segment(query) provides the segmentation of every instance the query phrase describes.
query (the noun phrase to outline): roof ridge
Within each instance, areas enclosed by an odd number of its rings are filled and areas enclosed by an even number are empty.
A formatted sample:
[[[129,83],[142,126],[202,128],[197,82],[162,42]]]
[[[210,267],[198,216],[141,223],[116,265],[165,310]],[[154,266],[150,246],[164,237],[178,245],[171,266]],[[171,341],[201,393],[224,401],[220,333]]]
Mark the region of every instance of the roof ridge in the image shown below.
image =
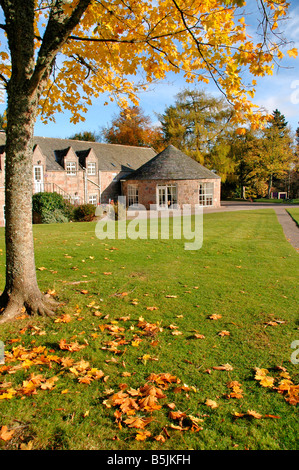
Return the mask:
[[[35,134],[34,138],[46,139],[51,140],[55,140],[66,141],[77,142],[95,145],[116,146],[129,148],[133,148],[141,150],[146,149],[146,150],[150,149],[154,149],[150,146],[146,147],[133,145],[123,144],[115,144],[103,142],[88,141],[76,139],[64,138],[58,137],[54,137],[36,136]]]

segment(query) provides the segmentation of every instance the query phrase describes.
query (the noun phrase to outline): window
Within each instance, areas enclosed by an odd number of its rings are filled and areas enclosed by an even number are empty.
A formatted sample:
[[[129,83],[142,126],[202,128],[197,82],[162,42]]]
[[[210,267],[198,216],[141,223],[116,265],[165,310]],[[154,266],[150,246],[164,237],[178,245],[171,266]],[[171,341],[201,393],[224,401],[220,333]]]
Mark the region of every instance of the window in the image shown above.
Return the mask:
[[[199,183],[199,205],[206,206],[212,206],[213,204],[214,187],[214,183]]]
[[[168,207],[172,206],[176,204],[177,204],[177,189],[176,185],[167,185],[167,201]]]
[[[89,204],[97,205],[97,195],[89,195]]]
[[[67,175],[76,175],[76,163],[74,162],[68,162],[67,161],[66,166]]]
[[[165,208],[173,208],[173,206],[177,204],[177,186],[175,185],[167,185],[163,186],[158,184],[157,189],[157,196],[158,206],[160,209]]]
[[[35,166],[34,169],[34,177],[35,181],[41,181],[42,179],[42,175],[41,166]]]
[[[96,163],[94,162],[88,162],[87,167],[87,174],[91,176],[94,175],[96,175]]]
[[[128,206],[137,205],[138,203],[138,186],[136,185],[128,185]]]

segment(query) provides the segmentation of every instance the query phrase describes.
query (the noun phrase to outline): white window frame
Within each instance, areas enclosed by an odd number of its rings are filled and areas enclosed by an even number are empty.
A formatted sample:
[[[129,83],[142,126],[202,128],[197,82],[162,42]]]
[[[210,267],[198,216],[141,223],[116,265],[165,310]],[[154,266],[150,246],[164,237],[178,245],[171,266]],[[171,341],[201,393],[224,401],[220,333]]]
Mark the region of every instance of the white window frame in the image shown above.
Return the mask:
[[[165,185],[157,185],[156,192],[157,208],[160,209],[164,209],[173,208],[173,206],[176,206],[178,198],[178,188],[176,184],[169,184]],[[164,201],[162,204],[161,201],[160,195],[162,196],[163,192],[164,194]]]
[[[87,174],[90,176],[95,176],[96,174],[96,162],[88,162],[87,165]]]
[[[139,198],[138,191],[138,185],[134,184],[128,184],[127,190],[128,204],[129,207],[132,206],[138,205]]]
[[[89,204],[97,205],[97,195],[95,194],[89,194],[88,198]]]
[[[66,162],[66,171],[68,176],[75,176],[77,172],[77,167],[76,162],[70,161],[71,162]]]
[[[199,183],[199,205],[204,206],[213,206],[214,202],[214,182],[202,182],[204,183]]]
[[[33,172],[34,170],[34,178],[35,192],[43,192],[44,190],[44,184],[43,173],[43,166],[41,165],[34,165]]]

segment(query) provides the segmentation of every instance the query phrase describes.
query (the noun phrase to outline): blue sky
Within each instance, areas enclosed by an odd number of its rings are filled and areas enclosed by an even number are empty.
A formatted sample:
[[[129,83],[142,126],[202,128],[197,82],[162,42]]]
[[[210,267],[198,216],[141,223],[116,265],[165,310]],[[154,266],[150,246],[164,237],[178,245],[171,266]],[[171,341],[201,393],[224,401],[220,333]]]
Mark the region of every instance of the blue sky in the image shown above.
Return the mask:
[[[256,95],[252,101],[270,112],[277,108],[284,114],[290,126],[295,131],[299,124],[299,59],[290,59],[286,56],[281,63],[282,67],[274,71],[273,76],[264,77],[257,80]],[[119,109],[114,103],[110,103],[106,106],[103,105],[107,100],[107,96],[103,95],[100,98],[93,100],[93,104],[85,115],[85,122],[81,122],[76,125],[70,124],[70,114],[66,112],[54,115],[56,122],[45,125],[38,120],[35,127],[35,135],[41,136],[66,138],[77,132],[88,130],[98,133],[103,126],[108,126],[114,115],[119,113]],[[176,94],[188,86],[181,75],[169,74],[165,80],[158,84],[151,85],[148,91],[140,95],[140,106],[146,114],[150,116],[153,123],[158,122],[156,114],[163,113],[166,107],[174,103]],[[292,0],[289,15],[289,19],[285,22],[284,33],[291,42],[295,43],[290,46],[299,48],[299,6],[296,0]],[[216,96],[218,92],[214,84],[209,85],[197,85],[198,88]],[[4,111],[6,105],[0,105],[0,113]]]

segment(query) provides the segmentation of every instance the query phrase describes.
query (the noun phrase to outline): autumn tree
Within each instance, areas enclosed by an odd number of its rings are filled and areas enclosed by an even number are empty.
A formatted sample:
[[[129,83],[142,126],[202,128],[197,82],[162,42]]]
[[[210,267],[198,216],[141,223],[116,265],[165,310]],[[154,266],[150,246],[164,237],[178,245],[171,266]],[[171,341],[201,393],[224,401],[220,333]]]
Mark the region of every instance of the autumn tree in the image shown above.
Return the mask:
[[[133,146],[152,147],[157,151],[163,150],[163,137],[160,129],[153,125],[149,116],[146,116],[141,108],[137,106],[132,106],[120,111],[120,113],[114,117],[110,125],[102,129],[102,135],[105,142],[113,144],[119,144]]]
[[[1,322],[14,318],[24,306],[28,313],[53,314],[53,308],[38,287],[36,276],[32,227],[32,149],[35,120],[39,112],[46,122],[65,109],[72,112],[72,123],[79,122],[93,98],[106,91],[124,107],[124,95],[137,106],[136,93],[151,81],[165,78],[168,71],[184,72],[186,80],[193,82],[212,80],[234,106],[236,123],[245,124],[249,118],[254,126],[258,126],[262,118],[250,102],[250,96],[254,94],[255,79],[249,83],[249,89],[242,81],[242,72],[246,67],[254,77],[272,73],[274,60],[283,56],[278,26],[288,9],[287,0],[257,0],[260,7],[260,21],[264,35],[262,42],[256,43],[247,32],[243,0],[162,0],[143,2],[132,0],[125,1],[74,0],[0,0],[3,21],[0,27],[3,31],[2,46],[0,53],[0,79],[6,91],[7,106],[5,190],[6,226],[5,230],[6,252],[6,285],[1,297],[2,311]],[[141,84],[137,79],[141,70],[144,80]],[[296,49],[289,49],[289,55],[296,56]]]
[[[270,197],[274,178],[280,178],[284,177],[289,173],[292,163],[296,157],[294,152],[292,135],[284,116],[277,110],[272,112],[272,117],[267,126],[262,130],[256,130],[250,129],[243,135],[236,135],[232,145],[231,151],[232,157],[236,163],[236,172],[239,176],[240,187],[242,188],[241,193],[244,194],[243,189],[245,186],[247,195],[260,195]]]
[[[259,173],[264,176],[268,183],[267,197],[270,198],[274,177],[280,177],[287,173],[290,169],[291,163],[294,158],[294,150],[292,144],[291,130],[288,126],[284,116],[276,109],[272,114],[272,118],[264,132],[261,142],[261,147],[257,157],[257,165],[259,169]]]
[[[175,99],[175,103],[167,107],[163,114],[159,115],[164,136],[166,142],[175,146],[198,161],[202,164],[206,164],[206,157],[211,151],[214,146],[217,139],[220,140],[221,136],[228,132],[231,127],[230,122],[233,116],[233,108],[222,98],[216,98],[203,91],[186,89],[178,94]]]
[[[69,139],[76,140],[84,141],[95,142],[99,139],[98,138],[95,132],[89,131],[84,131],[82,132],[78,132],[69,137]]]

